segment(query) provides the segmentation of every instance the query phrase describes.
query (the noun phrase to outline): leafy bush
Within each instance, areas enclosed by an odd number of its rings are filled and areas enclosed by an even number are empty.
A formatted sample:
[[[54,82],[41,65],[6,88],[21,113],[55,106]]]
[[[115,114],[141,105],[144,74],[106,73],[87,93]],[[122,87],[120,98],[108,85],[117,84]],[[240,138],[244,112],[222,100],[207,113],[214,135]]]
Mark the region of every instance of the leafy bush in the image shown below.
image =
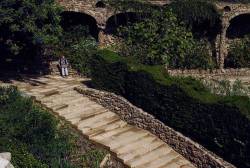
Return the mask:
[[[216,6],[214,5],[212,1],[206,0],[175,0],[174,2],[170,4],[170,7],[177,16],[177,17],[180,21],[185,23],[187,27],[191,28],[193,33],[196,38],[203,38],[205,37],[211,39],[215,38],[218,33],[219,33],[221,29],[221,25],[220,14],[217,10]]]
[[[67,56],[72,66],[72,68],[76,69],[79,73],[86,75],[90,75],[90,65],[89,60],[90,60],[92,55],[95,53],[96,49],[96,42],[92,40],[88,39],[82,39],[82,40],[78,42],[78,43],[71,46],[69,50],[69,55]]]
[[[61,54],[62,49],[69,61],[71,66],[80,73],[88,76],[90,74],[89,61],[90,60],[92,55],[96,52],[97,45],[96,40],[89,36],[89,31],[87,27],[80,25],[76,25],[78,26],[73,26],[69,28],[63,33],[63,37],[62,38],[61,43],[59,46],[57,55]]]
[[[36,65],[41,65],[43,57],[43,52],[42,54],[44,48],[55,44],[59,41],[59,37],[61,34],[61,28],[59,24],[60,20],[60,16],[61,8],[52,0],[33,1],[27,0],[18,1],[14,0],[0,0],[0,50],[1,56],[0,58],[1,68],[10,69],[10,68],[22,70],[26,68],[32,68],[37,71],[40,67]],[[5,60],[12,60],[9,62]]]
[[[250,67],[250,38],[248,37],[245,38],[239,41],[234,42],[230,47],[228,55],[226,59],[225,60],[225,67],[230,68],[239,68]]]
[[[127,27],[122,27],[120,31],[120,35],[125,38],[125,42],[123,46],[120,51],[122,55],[126,56],[135,57],[141,63],[149,65],[164,64],[171,68],[207,68],[212,67],[212,61],[204,44],[200,42],[193,39],[192,33],[187,30],[183,25],[179,23],[177,19],[170,10],[165,10],[162,12],[155,10],[151,17],[147,18],[140,22]]]
[[[94,86],[103,89],[115,92],[122,95],[134,104],[148,112],[164,123],[196,141],[227,160],[239,167],[250,168],[249,158],[250,134],[249,130],[250,128],[250,101],[248,97],[242,97],[236,96],[230,97],[228,96],[222,97],[211,94],[201,83],[191,78],[173,78],[164,73],[163,67],[159,66],[147,66],[134,63],[130,60],[105,51],[96,56],[95,61],[92,67],[92,77]],[[115,69],[122,73],[116,73],[112,71]]]

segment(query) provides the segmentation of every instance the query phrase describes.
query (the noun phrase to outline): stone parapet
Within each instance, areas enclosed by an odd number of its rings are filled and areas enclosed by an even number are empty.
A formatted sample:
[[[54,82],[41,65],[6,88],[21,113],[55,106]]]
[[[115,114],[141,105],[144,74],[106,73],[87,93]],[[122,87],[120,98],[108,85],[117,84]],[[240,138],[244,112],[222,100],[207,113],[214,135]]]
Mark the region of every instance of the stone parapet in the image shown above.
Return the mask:
[[[209,151],[197,143],[186,137],[180,133],[167,126],[148,113],[145,112],[141,109],[133,105],[128,101],[124,98],[108,92],[95,90],[96,89],[84,88],[74,88],[79,92],[88,97],[92,100],[100,104],[111,111],[112,111],[119,115],[121,119],[132,125],[136,126],[143,129],[147,130],[158,137],[173,148],[174,150],[183,155],[186,159],[190,160],[193,164],[199,168],[236,168],[236,167]]]

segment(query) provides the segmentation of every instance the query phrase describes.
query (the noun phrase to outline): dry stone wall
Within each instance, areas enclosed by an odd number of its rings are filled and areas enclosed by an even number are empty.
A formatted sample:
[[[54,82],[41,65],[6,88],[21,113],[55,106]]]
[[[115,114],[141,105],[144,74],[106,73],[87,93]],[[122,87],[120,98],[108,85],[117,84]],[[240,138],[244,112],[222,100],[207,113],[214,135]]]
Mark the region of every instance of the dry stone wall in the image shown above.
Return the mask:
[[[250,76],[250,69],[248,68],[236,69],[232,69],[233,68],[229,69],[217,69],[211,70],[193,69],[185,69],[187,70],[179,69],[166,69],[167,73],[172,76],[183,76],[204,77],[211,77],[211,78],[216,76],[233,77],[246,76]]]
[[[151,115],[145,112],[141,109],[136,107],[129,102],[124,98],[111,93],[88,88],[74,88],[79,92],[88,97],[92,100],[98,103],[119,115],[121,119],[125,121],[130,124],[149,131],[153,134],[157,136],[169,145],[175,150],[189,160],[196,166],[199,168],[236,168],[233,165],[225,161],[221,158],[206,149],[197,143],[186,137],[180,133],[165,125]]]

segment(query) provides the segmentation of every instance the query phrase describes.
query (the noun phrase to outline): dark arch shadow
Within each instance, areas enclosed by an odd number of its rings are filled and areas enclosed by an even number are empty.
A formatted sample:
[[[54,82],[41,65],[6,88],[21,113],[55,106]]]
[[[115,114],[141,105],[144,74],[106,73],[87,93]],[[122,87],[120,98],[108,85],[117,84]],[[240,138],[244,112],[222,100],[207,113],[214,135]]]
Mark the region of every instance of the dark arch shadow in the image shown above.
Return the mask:
[[[250,13],[248,14],[244,14],[237,16],[230,21],[230,25],[227,30],[226,37],[230,39],[239,38],[241,38],[248,34],[250,35]]]
[[[124,12],[126,13],[121,13],[111,16],[107,21],[105,32],[107,34],[117,34],[117,29],[121,26],[127,26],[133,23],[140,21],[142,18],[143,17],[139,14],[134,12]]]
[[[102,1],[98,1],[96,4],[96,8],[105,8],[106,6],[106,4]]]
[[[99,30],[97,24],[97,22],[94,17],[93,17],[89,15],[84,13],[68,11],[64,11],[61,15],[61,24],[62,28],[66,31],[69,31],[69,28],[73,27],[71,26],[76,26],[80,25],[87,26],[88,30],[89,30],[90,35],[96,39],[97,42],[98,40],[98,36]]]
[[[224,9],[224,12],[230,12],[231,10],[230,6],[226,6],[222,9]]]

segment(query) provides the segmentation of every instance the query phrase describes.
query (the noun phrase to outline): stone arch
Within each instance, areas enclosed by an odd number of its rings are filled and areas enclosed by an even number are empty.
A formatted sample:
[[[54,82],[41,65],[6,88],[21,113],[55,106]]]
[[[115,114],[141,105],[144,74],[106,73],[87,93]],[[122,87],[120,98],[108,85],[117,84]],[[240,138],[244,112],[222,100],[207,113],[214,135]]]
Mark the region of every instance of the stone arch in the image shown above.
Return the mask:
[[[250,34],[250,21],[249,23],[250,17],[250,13],[243,13],[245,14],[241,14],[234,17],[229,21],[229,24],[226,31],[226,38],[232,39],[233,38],[241,38],[245,36],[243,35]]]
[[[97,8],[105,8],[106,6],[106,4],[102,1],[101,0],[97,2],[95,6]]]
[[[95,18],[88,14],[80,12],[69,11],[65,11],[61,13],[62,21],[61,19],[61,24],[64,30],[65,28],[66,32],[68,28],[72,26],[82,25],[87,27],[89,29],[89,33],[98,41],[98,37],[99,29],[97,25],[97,22]]]
[[[141,19],[141,15],[135,12],[123,12],[125,13],[120,13],[113,15],[107,19],[105,33],[109,34],[113,34],[116,33],[117,28],[120,26],[127,26],[132,23],[134,23],[140,20]]]
[[[231,7],[230,6],[226,6],[223,8],[224,12],[230,12],[231,11]]]
[[[231,11],[227,12],[224,11],[224,13],[222,19],[222,28],[221,33],[217,36],[216,40],[217,56],[217,62],[219,66],[220,69],[224,69],[224,64],[226,56],[227,58],[228,52],[229,42],[227,36],[228,38],[228,30],[230,26],[232,21],[238,16],[243,15],[250,14],[250,8],[246,8],[246,7],[241,9],[233,6],[231,7]]]

